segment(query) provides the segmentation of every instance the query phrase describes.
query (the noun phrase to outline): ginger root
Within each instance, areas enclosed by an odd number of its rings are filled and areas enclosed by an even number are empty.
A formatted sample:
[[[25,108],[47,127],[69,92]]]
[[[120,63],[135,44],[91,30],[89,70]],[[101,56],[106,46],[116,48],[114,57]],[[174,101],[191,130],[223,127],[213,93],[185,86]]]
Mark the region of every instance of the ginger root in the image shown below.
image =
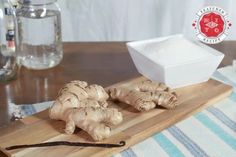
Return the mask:
[[[87,82],[81,81],[71,81],[71,82],[67,84],[59,91],[58,96],[50,110],[50,115],[49,113],[50,118],[55,119],[60,119],[61,116],[63,116],[64,111],[68,109],[69,108],[87,107],[91,106],[96,107],[107,107],[108,105],[106,101],[109,97],[109,96],[104,89],[104,88],[98,85],[92,85],[88,86]]]
[[[109,90],[111,98],[114,100],[118,100],[132,106],[136,109],[140,111],[147,111],[152,109],[158,106],[161,106],[168,109],[171,109],[177,106],[177,97],[176,93],[172,92],[173,93],[169,92],[169,88],[163,84],[159,83],[159,84],[154,83],[150,81],[143,81],[132,88],[126,87],[120,87],[116,88],[116,87]]]
[[[169,91],[169,86],[168,88],[165,84],[161,83],[157,83],[153,82],[150,80],[145,80],[138,84],[134,87],[136,91],[137,90],[142,92],[151,91]]]
[[[106,92],[103,87],[95,84],[87,86],[89,85],[86,82],[82,81],[71,81],[71,82],[67,84],[60,90],[59,95],[59,96],[64,94],[65,93],[70,93],[77,97],[79,100],[88,99],[93,99],[99,101],[105,101],[107,100],[109,96]]]
[[[123,118],[121,113],[117,109],[111,108],[107,108],[108,105],[107,100],[109,96],[104,89],[104,88],[98,85],[88,85],[87,82],[81,81],[72,81],[67,84],[59,91],[58,96],[54,103],[49,110],[49,116],[51,119],[62,120],[66,122],[66,127],[65,132],[68,134],[72,134],[74,131],[76,126],[84,130],[90,134],[93,138],[93,139],[97,141],[106,138],[110,135],[110,126],[115,125],[121,122]]]
[[[83,108],[73,108],[66,111],[64,115],[62,121],[66,121],[66,125],[65,132],[68,134],[72,134],[74,131],[76,126],[82,129],[92,136],[92,137],[95,141],[99,141],[110,136],[111,129],[110,126],[119,124],[122,120],[122,116],[121,112],[118,112],[118,110],[114,108],[105,108],[97,107],[99,108],[93,107],[85,107]]]

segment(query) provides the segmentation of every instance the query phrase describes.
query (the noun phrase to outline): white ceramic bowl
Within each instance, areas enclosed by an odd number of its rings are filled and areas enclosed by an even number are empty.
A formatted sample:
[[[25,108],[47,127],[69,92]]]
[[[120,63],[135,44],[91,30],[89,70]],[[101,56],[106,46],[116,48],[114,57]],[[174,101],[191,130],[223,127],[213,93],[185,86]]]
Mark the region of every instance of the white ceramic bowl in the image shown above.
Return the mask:
[[[176,35],[172,36],[164,37],[141,41],[129,42],[127,44],[128,49],[134,63],[139,73],[150,79],[154,81],[161,82],[172,88],[176,88],[194,84],[203,82],[208,80],[214,72],[222,60],[224,56],[222,53],[206,45],[199,42],[187,39],[182,35]]]

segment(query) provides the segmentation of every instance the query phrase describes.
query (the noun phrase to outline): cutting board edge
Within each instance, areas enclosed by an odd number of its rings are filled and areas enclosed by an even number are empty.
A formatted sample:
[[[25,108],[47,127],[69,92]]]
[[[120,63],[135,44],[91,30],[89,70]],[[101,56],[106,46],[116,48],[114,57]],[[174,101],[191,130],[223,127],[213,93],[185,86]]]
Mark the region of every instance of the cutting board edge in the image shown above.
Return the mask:
[[[11,154],[3,148],[1,147],[0,146],[0,151],[5,155],[9,157],[13,157],[15,156]]]

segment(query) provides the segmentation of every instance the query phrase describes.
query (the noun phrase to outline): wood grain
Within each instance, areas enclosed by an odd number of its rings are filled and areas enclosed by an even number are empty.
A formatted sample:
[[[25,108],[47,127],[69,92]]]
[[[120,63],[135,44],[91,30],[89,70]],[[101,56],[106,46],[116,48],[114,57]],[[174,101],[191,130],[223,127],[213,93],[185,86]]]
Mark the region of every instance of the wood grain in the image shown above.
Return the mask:
[[[54,156],[61,157],[65,156],[72,157],[78,156],[82,157],[93,156],[109,156],[125,149],[170,126],[184,119],[222,99],[228,96],[232,91],[231,87],[214,80],[210,80],[207,82],[174,90],[179,94],[179,106],[172,110],[167,110],[159,108],[143,113],[138,112],[126,104],[120,103],[110,103],[111,106],[116,108],[123,113],[124,121],[120,124],[112,128],[112,136],[101,142],[113,143],[117,143],[122,140],[126,141],[126,146],[118,148],[93,148],[71,147],[62,146],[58,147],[42,148],[22,149],[7,151],[4,148],[8,146],[22,144],[28,144],[59,140],[63,140],[87,142],[92,142],[91,137],[86,132],[79,130],[74,135],[67,135],[63,134],[64,122],[52,120],[49,119],[47,110],[32,116],[25,118],[20,121],[19,127],[15,128],[9,127],[5,129],[9,131],[0,135],[0,145],[2,152],[9,156],[21,156],[28,157],[32,156],[36,157],[41,156]],[[107,88],[108,89],[115,86],[126,85],[131,85],[146,79],[143,77],[130,80],[116,84]]]

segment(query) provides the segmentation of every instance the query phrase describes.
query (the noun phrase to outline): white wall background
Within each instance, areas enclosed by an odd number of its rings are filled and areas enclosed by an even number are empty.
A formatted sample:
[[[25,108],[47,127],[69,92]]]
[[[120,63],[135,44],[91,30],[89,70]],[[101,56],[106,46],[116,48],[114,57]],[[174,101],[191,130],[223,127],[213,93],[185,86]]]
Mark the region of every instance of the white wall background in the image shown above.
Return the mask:
[[[229,17],[233,25],[230,30],[229,35],[226,40],[236,40],[236,0],[57,0],[62,10],[62,23],[63,41],[107,41],[138,40],[174,34],[179,33],[183,33],[188,36],[193,37],[196,35],[191,25],[195,18],[196,13],[205,6],[212,5],[218,6],[224,9],[229,15]]]

